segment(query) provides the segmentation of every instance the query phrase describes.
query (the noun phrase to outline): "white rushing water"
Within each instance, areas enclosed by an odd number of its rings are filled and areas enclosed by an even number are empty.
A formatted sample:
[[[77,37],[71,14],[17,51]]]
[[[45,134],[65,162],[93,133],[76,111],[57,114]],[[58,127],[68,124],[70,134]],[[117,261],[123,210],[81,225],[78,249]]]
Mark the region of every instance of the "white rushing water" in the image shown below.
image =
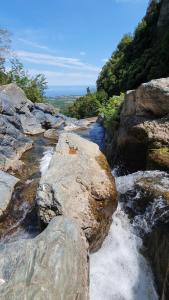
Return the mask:
[[[98,252],[91,255],[90,258],[90,300],[157,300],[158,298],[154,285],[153,276],[149,265],[144,256],[139,252],[142,245],[142,240],[134,234],[132,226],[127,216],[122,209],[120,203],[113,217],[113,221],[108,235],[104,242],[102,247]],[[116,178],[117,187],[120,193],[133,184],[133,176],[128,174],[123,181],[122,177]]]
[[[47,149],[44,153],[44,155],[41,160],[40,163],[40,171],[42,175],[43,176],[47,170],[51,160],[53,153],[54,152],[53,147],[47,147]]]

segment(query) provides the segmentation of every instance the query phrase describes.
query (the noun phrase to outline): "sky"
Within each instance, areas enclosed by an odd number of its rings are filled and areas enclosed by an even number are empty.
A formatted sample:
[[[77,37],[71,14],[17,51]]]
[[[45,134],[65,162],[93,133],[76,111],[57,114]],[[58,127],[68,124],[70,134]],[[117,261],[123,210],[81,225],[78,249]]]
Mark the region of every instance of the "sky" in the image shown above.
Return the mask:
[[[44,73],[47,79],[50,88],[57,86],[90,86],[95,85],[96,80],[103,65],[110,56],[120,40],[125,33],[132,33],[138,23],[145,14],[149,0],[31,0],[27,1],[21,0],[6,0],[1,2],[0,17],[0,26],[9,30],[12,34],[12,48],[15,54],[21,61],[30,74]]]

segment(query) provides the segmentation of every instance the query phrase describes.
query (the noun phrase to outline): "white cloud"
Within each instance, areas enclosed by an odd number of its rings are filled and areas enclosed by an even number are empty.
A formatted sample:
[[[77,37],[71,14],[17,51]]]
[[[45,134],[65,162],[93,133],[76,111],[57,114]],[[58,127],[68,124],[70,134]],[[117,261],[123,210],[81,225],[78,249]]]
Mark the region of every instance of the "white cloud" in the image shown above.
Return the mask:
[[[22,38],[18,38],[18,41],[23,43],[29,46],[43,50],[50,50],[47,46],[41,45],[35,42]]]
[[[57,71],[44,70],[34,69],[30,69],[29,72],[32,76],[33,75],[40,73],[43,73],[47,79],[49,87],[50,86],[55,86],[59,85],[59,86],[86,85],[94,85],[96,81],[98,74],[99,73],[86,73],[81,71],[77,72],[67,72],[61,71],[57,72]]]
[[[76,69],[88,71],[93,72],[97,72],[97,73],[101,70],[97,66],[82,62],[80,59],[76,58],[66,57],[62,57],[48,54],[44,54],[35,52],[23,51],[16,51],[17,56],[23,61],[35,64],[45,65],[50,66],[48,65],[53,66],[71,69]]]

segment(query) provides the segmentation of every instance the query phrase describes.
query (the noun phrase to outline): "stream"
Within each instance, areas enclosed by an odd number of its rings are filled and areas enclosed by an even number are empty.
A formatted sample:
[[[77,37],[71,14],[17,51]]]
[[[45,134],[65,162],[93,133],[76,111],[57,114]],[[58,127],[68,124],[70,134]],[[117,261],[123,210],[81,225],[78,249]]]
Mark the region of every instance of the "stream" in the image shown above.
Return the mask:
[[[136,231],[125,210],[119,196],[119,204],[117,210],[113,216],[112,224],[108,235],[99,251],[90,256],[90,300],[157,300],[158,298],[155,288],[153,275],[148,262],[145,257],[141,254],[142,244],[142,239]],[[50,162],[56,143],[46,139],[41,135],[33,137],[34,141],[33,148],[24,153],[21,159],[25,164],[21,174],[13,174],[21,180],[15,188],[10,206],[6,215],[0,222],[0,233],[1,243],[17,240],[23,238],[30,238],[34,237],[40,233],[39,223],[36,211],[36,206],[35,201],[37,188],[42,174],[46,171]],[[102,151],[104,148],[104,130],[98,123],[93,123],[88,130],[79,130],[75,132],[85,138],[98,144]],[[125,176],[125,180],[117,176],[115,171],[113,171],[116,181],[116,183],[119,194],[127,191],[133,179],[132,174]]]

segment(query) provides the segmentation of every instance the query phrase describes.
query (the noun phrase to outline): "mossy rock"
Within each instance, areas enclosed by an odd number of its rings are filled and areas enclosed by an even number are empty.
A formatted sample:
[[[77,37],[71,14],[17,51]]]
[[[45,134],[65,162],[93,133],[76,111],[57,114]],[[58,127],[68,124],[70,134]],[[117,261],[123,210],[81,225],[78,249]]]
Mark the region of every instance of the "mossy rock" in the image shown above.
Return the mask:
[[[162,147],[164,148],[154,149],[149,150],[147,160],[147,168],[150,169],[158,169],[164,171],[169,171],[169,147]]]

